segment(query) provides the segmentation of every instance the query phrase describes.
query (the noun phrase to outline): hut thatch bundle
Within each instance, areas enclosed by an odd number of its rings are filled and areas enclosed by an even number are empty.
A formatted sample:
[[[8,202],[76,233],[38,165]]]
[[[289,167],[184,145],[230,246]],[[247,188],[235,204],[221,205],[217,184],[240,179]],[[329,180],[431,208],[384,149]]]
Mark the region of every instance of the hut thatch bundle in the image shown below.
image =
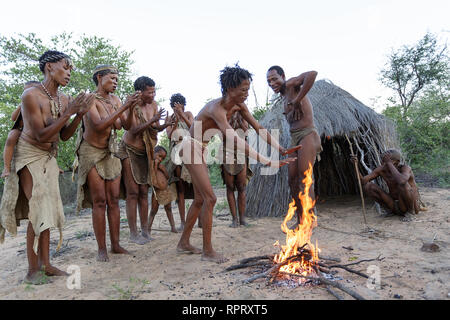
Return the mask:
[[[361,161],[360,172],[365,175],[380,164],[380,154],[390,148],[399,148],[397,135],[393,123],[359,101],[347,92],[328,81],[320,80],[315,83],[308,96],[313,106],[315,125],[321,138],[323,150],[321,154],[321,161],[316,163],[314,167],[315,185],[316,196],[322,197],[349,194],[359,194],[358,181],[354,171],[354,167],[350,161],[350,149],[346,134],[353,145],[353,150]],[[247,210],[246,215],[255,217],[262,216],[283,216],[287,211],[291,199],[288,182],[287,166],[282,167],[276,175],[260,175],[262,165],[258,163],[250,165],[255,174],[247,186]],[[285,147],[289,146],[290,141],[289,126],[283,114],[283,107],[279,99],[273,99],[271,107],[266,113],[260,122],[266,129],[278,129],[280,134],[280,144]],[[377,181],[381,186],[383,181]]]

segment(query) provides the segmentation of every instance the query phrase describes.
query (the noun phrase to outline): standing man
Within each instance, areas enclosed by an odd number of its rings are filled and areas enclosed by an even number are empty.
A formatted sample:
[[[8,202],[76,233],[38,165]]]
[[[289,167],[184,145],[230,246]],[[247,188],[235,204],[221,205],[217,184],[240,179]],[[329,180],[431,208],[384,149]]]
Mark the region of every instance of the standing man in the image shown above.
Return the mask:
[[[108,65],[99,65],[94,71],[93,80],[97,87],[95,94],[95,104],[83,118],[82,130],[80,134],[81,140],[77,149],[77,153],[79,161],[77,186],[77,212],[83,208],[92,208],[92,218],[94,231],[98,246],[98,261],[109,261],[106,244],[106,229],[105,210],[108,218],[111,243],[111,253],[128,254],[128,251],[121,247],[119,243],[120,227],[120,219],[119,198],[122,166],[120,160],[113,154],[117,152],[116,130],[123,128],[130,129],[132,117],[126,119],[123,114],[128,109],[133,109],[140,97],[140,91],[128,97],[123,106],[118,96],[113,94],[117,87],[118,77],[118,71],[115,67]]]
[[[148,194],[149,188],[155,180],[155,168],[153,168],[154,156],[154,148],[157,142],[157,136],[158,132],[163,130],[170,124],[159,125],[159,121],[165,109],[157,110],[157,104],[155,100],[155,83],[150,77],[142,76],[137,79],[134,83],[135,92],[141,92],[141,97],[139,102],[134,108],[125,112],[126,118],[129,122],[130,126],[125,133],[119,147],[119,151],[117,155],[122,161],[122,168],[123,179],[126,190],[126,208],[128,224],[130,229],[130,241],[139,244],[144,244],[151,240],[148,230]],[[137,213],[138,207],[141,226],[141,235],[137,230]]]
[[[185,221],[185,195],[186,187],[192,187],[192,181],[188,170],[183,164],[177,165],[172,161],[171,156],[174,151],[176,146],[181,142],[184,134],[188,133],[194,119],[193,114],[189,111],[185,111],[186,101],[185,97],[179,93],[171,95],[170,105],[174,113],[165,120],[174,124],[168,126],[166,130],[169,141],[169,158],[167,166],[167,171],[169,175],[169,184],[176,183],[177,195],[177,200],[181,223],[179,230],[181,231],[184,229]],[[175,130],[177,133],[173,134]]]
[[[291,146],[302,145],[301,149],[291,155],[292,157],[296,157],[297,161],[290,163],[288,167],[288,178],[291,194],[295,202],[297,210],[297,220],[298,224],[302,224],[302,208],[299,197],[299,192],[304,190],[303,180],[309,165],[314,166],[316,158],[322,150],[320,137],[314,125],[314,118],[312,106],[310,101],[306,95],[312,87],[315,81],[317,75],[316,71],[305,72],[298,76],[286,80],[284,70],[278,66],[273,66],[268,69],[267,76],[267,82],[274,92],[281,95],[284,106],[284,113],[290,128],[291,142]],[[315,200],[314,188],[311,186],[309,196]]]
[[[227,259],[213,249],[211,241],[212,229],[212,214],[216,199],[209,177],[204,151],[209,140],[213,135],[214,131],[223,135],[223,139],[234,141],[240,151],[264,164],[277,168],[296,160],[292,158],[280,161],[273,161],[258,153],[239,137],[229,124],[229,120],[235,112],[240,112],[242,116],[259,134],[261,129],[264,129],[253,117],[245,104],[250,86],[251,76],[248,71],[237,66],[235,67],[226,67],[221,73],[220,80],[222,88],[222,97],[209,102],[201,109],[189,131],[190,135],[185,137],[181,145],[181,159],[189,171],[194,188],[194,198],[187,215],[186,224],[177,247],[177,252],[202,253],[202,259],[219,263],[227,262]],[[203,251],[191,245],[190,236],[195,223],[199,215],[202,222],[203,244]],[[280,146],[270,134],[262,136],[266,141],[283,155],[298,149],[286,150]]]
[[[235,228],[240,226],[238,225],[247,226],[248,224],[245,219],[246,201],[246,187],[249,180],[253,174],[249,166],[247,157],[240,159],[237,149],[227,151],[224,144],[224,162],[222,165],[222,177],[226,186],[227,194],[227,199],[232,217],[232,224],[229,226]],[[231,127],[236,131],[240,138],[246,140],[248,127],[248,123],[244,120],[239,112],[234,113],[229,122]],[[235,189],[238,193],[238,201],[239,221],[238,219],[236,211]]]
[[[46,51],[39,59],[39,67],[44,76],[44,80],[38,85],[26,89],[22,95],[21,115],[23,119],[23,130],[16,146],[10,174],[6,179],[0,210],[0,242],[4,240],[5,229],[13,234],[17,233],[17,223],[23,219],[29,219],[26,244],[27,248],[28,270],[25,281],[35,284],[46,283],[42,273],[48,276],[68,275],[50,264],[49,246],[50,242],[50,228],[55,227],[60,230],[60,239],[57,250],[62,244],[62,229],[64,222],[64,215],[58,182],[59,170],[56,159],[58,142],[60,138],[66,142],[74,133],[83,116],[93,104],[94,95],[81,93],[75,100],[59,92],[58,88],[69,84],[72,68],[71,60],[66,54],[56,51]],[[70,125],[69,119],[76,114]]]

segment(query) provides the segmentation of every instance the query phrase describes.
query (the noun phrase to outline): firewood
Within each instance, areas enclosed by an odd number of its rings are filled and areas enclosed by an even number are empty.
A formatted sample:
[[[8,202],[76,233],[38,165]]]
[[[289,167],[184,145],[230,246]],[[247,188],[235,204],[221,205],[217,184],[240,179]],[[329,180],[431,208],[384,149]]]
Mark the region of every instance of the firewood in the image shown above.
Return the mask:
[[[317,277],[311,276],[305,276],[298,274],[292,274],[284,272],[280,272],[280,274],[283,274],[296,277],[299,277],[312,280],[318,280],[324,284],[332,286],[341,290],[358,300],[365,300],[365,298],[363,297],[358,293],[354,291],[339,283],[331,281],[325,278],[319,274],[318,275]]]

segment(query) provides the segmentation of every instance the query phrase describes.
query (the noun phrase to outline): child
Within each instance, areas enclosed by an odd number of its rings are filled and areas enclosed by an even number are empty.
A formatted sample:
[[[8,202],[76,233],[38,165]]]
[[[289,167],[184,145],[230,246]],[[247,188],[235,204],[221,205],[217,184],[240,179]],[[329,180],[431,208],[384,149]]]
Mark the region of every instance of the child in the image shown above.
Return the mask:
[[[21,114],[21,104],[12,112],[11,118],[14,123],[13,127],[9,133],[7,139],[5,143],[3,154],[4,168],[0,178],[5,178],[10,175],[11,167],[11,163],[14,152],[15,147],[21,134],[23,126],[23,122]],[[24,91],[29,88],[41,84],[37,81],[30,81],[24,84]]]
[[[169,187],[168,182],[169,176],[166,169],[162,163],[167,155],[167,151],[161,146],[156,146],[154,150],[154,154],[155,158],[153,167],[155,171],[155,175],[154,176],[156,181],[152,181],[153,183],[153,190],[151,210],[149,220],[148,232],[150,235],[153,221],[158,211],[159,205],[163,205],[167,215],[169,222],[171,226],[171,232],[178,233],[177,229],[175,228],[175,224],[171,208],[171,202],[176,200],[176,187],[173,182]]]

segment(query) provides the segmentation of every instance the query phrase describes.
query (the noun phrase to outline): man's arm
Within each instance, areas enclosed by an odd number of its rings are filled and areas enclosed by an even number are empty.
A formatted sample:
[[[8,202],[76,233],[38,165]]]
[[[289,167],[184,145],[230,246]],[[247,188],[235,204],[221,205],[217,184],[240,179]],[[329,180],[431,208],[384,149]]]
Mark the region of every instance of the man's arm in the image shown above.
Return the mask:
[[[276,167],[280,167],[290,162],[295,160],[295,158],[289,158],[284,160],[278,161],[272,161],[266,157],[260,154],[248,145],[247,142],[239,137],[233,128],[232,128],[227,120],[225,112],[212,112],[211,115],[213,119],[216,123],[219,129],[222,133],[224,138],[228,140],[231,139],[237,147],[238,150],[245,153],[248,156],[260,162],[265,165]]]
[[[288,150],[280,146],[275,138],[262,126],[259,123],[251,114],[248,109],[246,105],[244,103],[240,105],[241,109],[241,114],[244,119],[245,120],[254,128],[258,135],[264,139],[267,143],[277,150],[278,150],[281,155],[285,155],[293,152],[301,148],[301,146],[298,146],[294,148]],[[265,130],[266,134],[268,135],[262,134],[261,130]]]
[[[300,107],[300,104],[302,100],[310,90],[312,87],[315,81],[316,77],[318,73],[315,71],[310,71],[308,72],[302,73],[302,74],[297,77],[296,77],[289,79],[288,84],[289,86],[300,87],[299,91],[296,97],[292,101],[288,101],[288,105],[292,103],[295,107]]]
[[[153,125],[155,122],[159,122],[162,116],[162,114],[165,110],[164,109],[160,109],[150,120],[145,123],[134,127],[133,129],[129,130],[130,134],[134,135],[133,136],[141,134],[144,131],[150,127],[154,128],[153,127]]]

